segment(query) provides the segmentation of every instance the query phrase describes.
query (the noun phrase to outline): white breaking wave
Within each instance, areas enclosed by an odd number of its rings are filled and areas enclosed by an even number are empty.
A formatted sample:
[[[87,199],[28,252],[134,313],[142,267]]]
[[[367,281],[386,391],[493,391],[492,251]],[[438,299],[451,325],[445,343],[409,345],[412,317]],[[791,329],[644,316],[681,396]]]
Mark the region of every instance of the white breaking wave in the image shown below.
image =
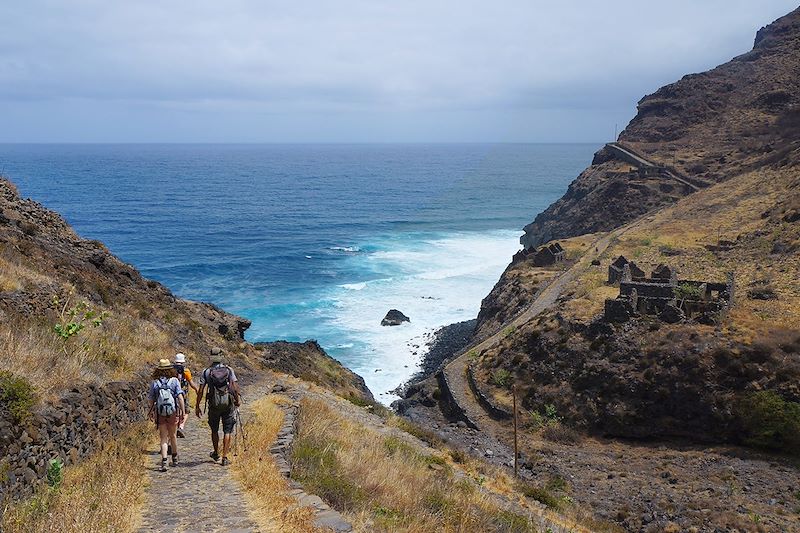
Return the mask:
[[[481,301],[489,292],[519,247],[518,241],[519,233],[510,231],[494,231],[485,233],[460,233],[427,240],[394,238],[383,244],[388,250],[354,256],[350,260],[356,262],[347,271],[363,273],[374,281],[356,281],[338,286],[331,296],[336,314],[329,318],[330,325],[357,343],[353,349],[340,351],[340,358],[353,370],[363,376],[367,384],[379,400],[387,404],[397,398],[388,392],[407,380],[414,373],[425,351],[424,340],[426,334],[450,323],[476,318]],[[387,311],[394,308],[401,311],[412,320],[400,326],[386,327],[379,324]]]
[[[330,247],[329,250],[334,251],[338,251],[352,253],[359,252],[362,250],[357,246],[333,246],[335,247]]]
[[[339,285],[339,287],[350,290],[358,291],[363,289],[367,286],[367,282],[360,282],[362,283],[357,283],[345,284]]]

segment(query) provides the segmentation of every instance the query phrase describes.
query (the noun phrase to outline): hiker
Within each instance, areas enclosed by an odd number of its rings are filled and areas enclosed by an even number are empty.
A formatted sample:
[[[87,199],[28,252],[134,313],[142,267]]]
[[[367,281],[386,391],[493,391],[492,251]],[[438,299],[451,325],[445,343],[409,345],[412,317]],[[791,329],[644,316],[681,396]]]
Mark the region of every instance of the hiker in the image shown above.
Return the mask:
[[[184,413],[179,422],[177,432],[177,437],[181,438],[185,438],[184,428],[189,416],[189,388],[193,389],[197,394],[198,388],[193,380],[191,371],[186,366],[186,356],[182,353],[177,353],[174,358],[173,365],[177,373],[177,377],[179,381],[184,394]]]
[[[172,466],[177,466],[178,457],[176,433],[179,419],[183,417],[185,405],[183,391],[177,378],[177,373],[171,362],[167,359],[161,359],[152,374],[153,381],[150,388],[148,396],[150,407],[148,415],[150,419],[154,420],[159,431],[161,460],[160,471],[165,472],[169,453],[172,457]]]
[[[211,430],[213,449],[209,456],[216,462],[220,459],[219,450],[219,426],[221,420],[223,428],[223,443],[221,461],[221,466],[229,465],[228,454],[230,448],[231,438],[236,422],[236,409],[240,404],[240,397],[236,375],[231,368],[223,364],[223,354],[219,348],[213,348],[211,352],[211,366],[205,369],[201,375],[195,410],[197,417],[202,416],[200,407],[203,401],[204,392],[208,389],[206,396],[206,404],[208,415],[208,423]]]

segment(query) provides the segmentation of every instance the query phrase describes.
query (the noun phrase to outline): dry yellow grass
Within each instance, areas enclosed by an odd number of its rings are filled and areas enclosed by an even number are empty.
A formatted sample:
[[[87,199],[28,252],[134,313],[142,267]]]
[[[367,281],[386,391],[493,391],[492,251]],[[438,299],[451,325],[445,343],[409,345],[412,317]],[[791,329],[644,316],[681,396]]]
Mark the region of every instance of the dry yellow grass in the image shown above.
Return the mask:
[[[295,499],[288,495],[288,482],[277,470],[269,452],[271,446],[283,421],[283,413],[275,404],[281,400],[274,396],[268,396],[254,402],[251,407],[252,419],[247,426],[248,449],[239,449],[237,459],[233,464],[234,473],[241,483],[261,528],[265,531],[276,532],[314,532],[319,531],[312,523],[313,514],[309,508],[297,508]]]
[[[734,272],[737,286],[737,300],[726,324],[726,333],[746,342],[760,335],[767,335],[772,328],[796,328],[800,321],[800,263],[796,254],[783,256],[770,254],[771,247],[777,236],[799,239],[797,225],[770,226],[762,216],[783,200],[791,189],[790,181],[795,178],[789,170],[774,171],[768,178],[758,171],[741,175],[726,182],[690,195],[674,205],[631,224],[626,232],[609,247],[602,257],[604,267],[619,254],[635,261],[647,272],[660,263],[668,264],[678,269],[679,278],[725,281],[726,272]],[[585,291],[586,287],[594,287],[605,272],[588,271],[569,287],[578,299],[565,305],[568,315],[583,319],[591,311],[599,311],[605,297],[615,297],[606,290]],[[748,299],[745,294],[754,280],[768,280],[774,287],[779,299],[766,301]],[[738,241],[731,251],[718,255],[706,250],[705,245],[716,244],[721,240]]]
[[[302,405],[299,420],[299,432],[293,448],[293,474],[308,490],[321,496],[343,513],[359,531],[426,532],[457,531],[536,531],[532,517],[503,509],[486,491],[478,489],[485,480],[476,481],[468,476],[456,475],[446,456],[442,453],[422,450],[398,435],[378,431],[343,416],[320,400],[306,400]]]
[[[52,330],[53,324],[29,323],[18,321],[0,329],[0,352],[6,354],[3,367],[12,373],[26,378],[32,383],[41,399],[55,399],[62,390],[80,382],[104,382],[109,380],[129,378],[132,371],[163,357],[172,357],[174,353],[166,335],[151,323],[133,318],[111,316],[98,329],[90,326],[65,343]]]
[[[0,291],[17,291],[31,285],[38,286],[49,284],[52,280],[40,274],[33,269],[19,262],[18,256],[10,253],[4,244],[0,248]]]
[[[135,530],[145,487],[144,454],[140,453],[148,433],[146,423],[140,423],[131,427],[117,438],[106,443],[104,447],[91,458],[77,465],[64,468],[64,480],[59,488],[42,487],[32,498],[6,506],[0,521],[0,529],[6,533],[28,533],[33,531],[43,533],[63,533],[126,532]]]

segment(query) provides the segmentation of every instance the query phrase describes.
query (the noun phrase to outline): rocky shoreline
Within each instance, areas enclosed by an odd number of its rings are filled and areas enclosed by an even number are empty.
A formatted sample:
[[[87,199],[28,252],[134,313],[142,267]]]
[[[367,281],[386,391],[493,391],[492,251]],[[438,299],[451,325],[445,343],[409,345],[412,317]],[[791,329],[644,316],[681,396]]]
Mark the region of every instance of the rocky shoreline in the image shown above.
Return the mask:
[[[411,386],[425,380],[436,372],[444,361],[460,351],[472,341],[477,319],[472,319],[441,327],[426,337],[426,343],[427,351],[423,357],[418,372],[407,381],[391,392],[405,398],[406,392]]]

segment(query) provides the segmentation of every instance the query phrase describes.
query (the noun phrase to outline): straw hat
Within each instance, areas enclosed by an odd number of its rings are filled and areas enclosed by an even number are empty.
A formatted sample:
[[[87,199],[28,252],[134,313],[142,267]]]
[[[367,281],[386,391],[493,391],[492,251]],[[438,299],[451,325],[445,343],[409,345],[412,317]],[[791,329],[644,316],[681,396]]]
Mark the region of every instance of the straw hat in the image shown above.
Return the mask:
[[[157,364],[157,369],[161,370],[172,369],[173,367],[172,363],[167,359],[160,359],[158,365]]]
[[[210,359],[212,363],[219,363],[223,362],[224,356],[222,349],[218,347],[215,347],[211,349],[211,355]]]

